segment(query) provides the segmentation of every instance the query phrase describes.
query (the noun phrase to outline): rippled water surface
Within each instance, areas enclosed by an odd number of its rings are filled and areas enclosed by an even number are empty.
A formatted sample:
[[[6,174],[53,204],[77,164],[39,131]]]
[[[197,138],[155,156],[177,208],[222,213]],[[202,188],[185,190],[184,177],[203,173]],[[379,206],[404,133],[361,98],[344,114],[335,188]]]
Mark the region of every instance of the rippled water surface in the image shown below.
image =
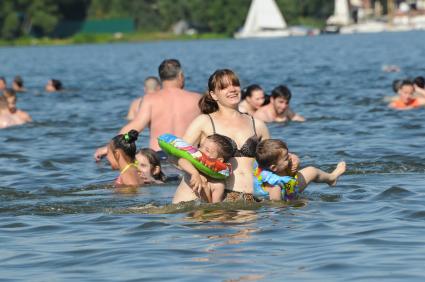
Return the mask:
[[[344,36],[329,36],[259,40],[227,40],[46,47],[0,48],[0,73],[10,81],[16,73],[22,76],[29,91],[19,95],[18,106],[33,116],[33,124],[0,130],[0,281],[161,281],[168,280],[191,281],[374,281],[423,281],[425,260],[425,177],[425,109],[397,113],[387,108],[383,98],[392,95],[391,84],[394,79],[424,75],[425,32]],[[194,204],[178,206],[169,205],[177,182],[118,193],[112,188],[111,181],[117,174],[104,162],[97,164],[91,159],[94,149],[108,141],[121,127],[130,101],[141,94],[142,82],[146,76],[157,74],[157,67],[163,59],[175,57],[181,61],[185,71],[187,88],[199,92],[205,91],[208,77],[217,68],[232,68],[238,73],[243,84],[260,83],[268,92],[278,84],[287,84],[293,92],[292,107],[309,121],[302,124],[270,124],[272,136],[286,140],[291,150],[299,155],[303,166],[313,165],[329,171],[341,159],[348,163],[348,171],[334,188],[316,184],[310,185],[300,201],[292,204],[268,203],[256,206]],[[68,89],[65,93],[47,94],[42,91],[43,85],[51,77],[61,79]],[[382,72],[383,65],[399,65],[400,73]],[[143,132],[139,145],[147,146],[147,132]]]

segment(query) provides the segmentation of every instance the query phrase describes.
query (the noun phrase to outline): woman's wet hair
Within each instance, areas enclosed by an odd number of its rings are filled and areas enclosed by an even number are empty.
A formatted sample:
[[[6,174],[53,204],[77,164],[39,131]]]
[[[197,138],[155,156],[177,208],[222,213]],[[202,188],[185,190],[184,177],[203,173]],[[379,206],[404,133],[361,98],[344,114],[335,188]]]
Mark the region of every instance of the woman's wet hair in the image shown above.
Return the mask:
[[[204,94],[200,100],[198,104],[200,109],[203,114],[209,114],[215,112],[219,109],[218,104],[212,97],[210,93],[215,91],[224,89],[231,85],[240,87],[240,82],[237,76],[232,70],[228,69],[219,69],[214,72],[209,78],[208,83],[208,93]]]
[[[413,81],[414,83],[414,84],[420,88],[425,89],[425,78],[421,76],[416,77]]]
[[[143,148],[138,151],[137,150],[137,154],[140,154],[146,157],[148,160],[151,166],[151,173],[154,179],[157,180],[164,182],[166,181],[166,177],[162,170],[160,162],[160,160],[157,155],[155,151],[149,148]],[[160,170],[158,174],[153,174],[153,170],[158,166]]]
[[[135,141],[137,140],[139,133],[135,130],[130,130],[128,133],[124,134],[120,134],[114,137],[111,142],[112,142],[113,149],[120,149],[133,161],[134,161],[136,152],[136,146]]]
[[[178,76],[182,71],[180,62],[176,59],[165,59],[160,65],[158,69],[159,76],[161,80],[161,81],[172,80],[176,79]]]
[[[51,79],[52,85],[55,89],[57,91],[61,90],[63,89],[63,85],[61,81],[56,79]]]
[[[256,91],[265,91],[257,84],[254,84],[250,85],[245,89],[242,92],[242,100],[246,99],[248,97],[252,97],[253,92]]]
[[[279,85],[273,89],[271,93],[271,97],[275,99],[278,98],[283,98],[289,102],[292,96],[292,95],[288,87],[284,85]]]
[[[207,137],[207,139],[212,141],[218,145],[218,155],[223,158],[224,162],[226,162],[231,158],[233,157],[235,152],[237,148],[236,145],[233,140],[226,136],[219,134],[212,134]]]
[[[255,156],[257,162],[260,168],[265,169],[269,169],[271,165],[276,165],[279,160],[281,156],[281,152],[284,151],[288,152],[288,148],[285,142],[278,139],[267,139],[260,142],[257,146]]]

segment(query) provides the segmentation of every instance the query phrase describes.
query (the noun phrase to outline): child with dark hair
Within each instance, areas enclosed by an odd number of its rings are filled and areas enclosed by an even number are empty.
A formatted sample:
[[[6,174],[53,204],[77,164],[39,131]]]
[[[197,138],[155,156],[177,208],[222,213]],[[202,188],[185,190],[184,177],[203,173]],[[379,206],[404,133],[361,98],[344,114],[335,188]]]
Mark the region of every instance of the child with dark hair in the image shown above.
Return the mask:
[[[136,146],[135,142],[138,137],[138,132],[135,130],[131,130],[125,134],[120,134],[116,136],[112,139],[108,145],[108,149],[107,158],[110,164],[112,169],[116,170],[120,170],[120,174],[114,183],[118,186],[139,186],[143,184],[143,182],[139,175],[139,172],[135,157],[136,153]]]
[[[224,181],[213,179],[200,173],[188,160],[182,158],[178,160],[178,164],[185,173],[184,181],[186,188],[191,189],[196,196],[201,199],[210,203],[215,203],[223,201],[225,185],[224,186]],[[232,158],[236,149],[236,144],[228,137],[218,134],[211,134],[202,141],[198,150],[210,160],[217,160],[221,162],[228,162],[230,158]]]
[[[136,157],[138,169],[141,177],[144,183],[149,184],[153,183],[158,184],[164,183],[166,181],[166,177],[162,171],[160,161],[155,151],[149,148],[143,148],[136,152]]]
[[[302,193],[307,186],[312,182],[319,183],[326,183],[331,186],[336,185],[337,180],[346,171],[346,163],[342,161],[338,163],[336,167],[331,173],[327,173],[315,167],[307,167],[299,170],[294,176],[289,169],[291,167],[289,158],[287,145],[283,141],[276,139],[268,139],[259,143],[256,150],[256,159],[258,166],[254,172],[254,196],[259,197],[269,197],[271,201],[287,200],[291,200],[295,198],[298,193]],[[291,182],[291,178],[281,178],[285,176],[293,176]],[[285,183],[282,179],[286,179]]]

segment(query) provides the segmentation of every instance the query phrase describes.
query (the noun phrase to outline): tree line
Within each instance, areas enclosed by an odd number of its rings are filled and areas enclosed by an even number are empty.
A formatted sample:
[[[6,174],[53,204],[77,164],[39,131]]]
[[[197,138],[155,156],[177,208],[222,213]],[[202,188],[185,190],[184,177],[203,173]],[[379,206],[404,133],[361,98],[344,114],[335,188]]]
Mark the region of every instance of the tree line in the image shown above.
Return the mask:
[[[62,21],[83,21],[87,19],[106,19],[129,18],[134,20],[136,30],[145,32],[164,31],[169,31],[173,24],[181,20],[185,20],[200,31],[225,34],[230,35],[243,25],[250,5],[251,0],[1,0],[0,5],[0,37],[6,39],[12,39],[25,36],[32,36],[39,37],[51,35],[58,23]],[[312,23],[324,23],[325,19],[333,12],[333,1],[327,0],[275,0],[289,25]]]

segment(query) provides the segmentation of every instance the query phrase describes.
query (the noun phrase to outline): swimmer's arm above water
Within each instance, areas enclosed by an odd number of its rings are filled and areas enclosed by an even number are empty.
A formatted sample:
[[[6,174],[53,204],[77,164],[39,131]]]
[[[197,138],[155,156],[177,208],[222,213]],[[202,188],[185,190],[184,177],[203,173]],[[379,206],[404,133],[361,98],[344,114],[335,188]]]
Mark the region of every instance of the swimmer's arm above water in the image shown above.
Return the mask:
[[[180,168],[191,176],[190,181],[190,185],[193,191],[199,196],[202,192],[203,188],[207,186],[207,183],[206,178],[202,177],[201,176],[197,169],[187,160],[183,158],[178,159],[178,164]]]

